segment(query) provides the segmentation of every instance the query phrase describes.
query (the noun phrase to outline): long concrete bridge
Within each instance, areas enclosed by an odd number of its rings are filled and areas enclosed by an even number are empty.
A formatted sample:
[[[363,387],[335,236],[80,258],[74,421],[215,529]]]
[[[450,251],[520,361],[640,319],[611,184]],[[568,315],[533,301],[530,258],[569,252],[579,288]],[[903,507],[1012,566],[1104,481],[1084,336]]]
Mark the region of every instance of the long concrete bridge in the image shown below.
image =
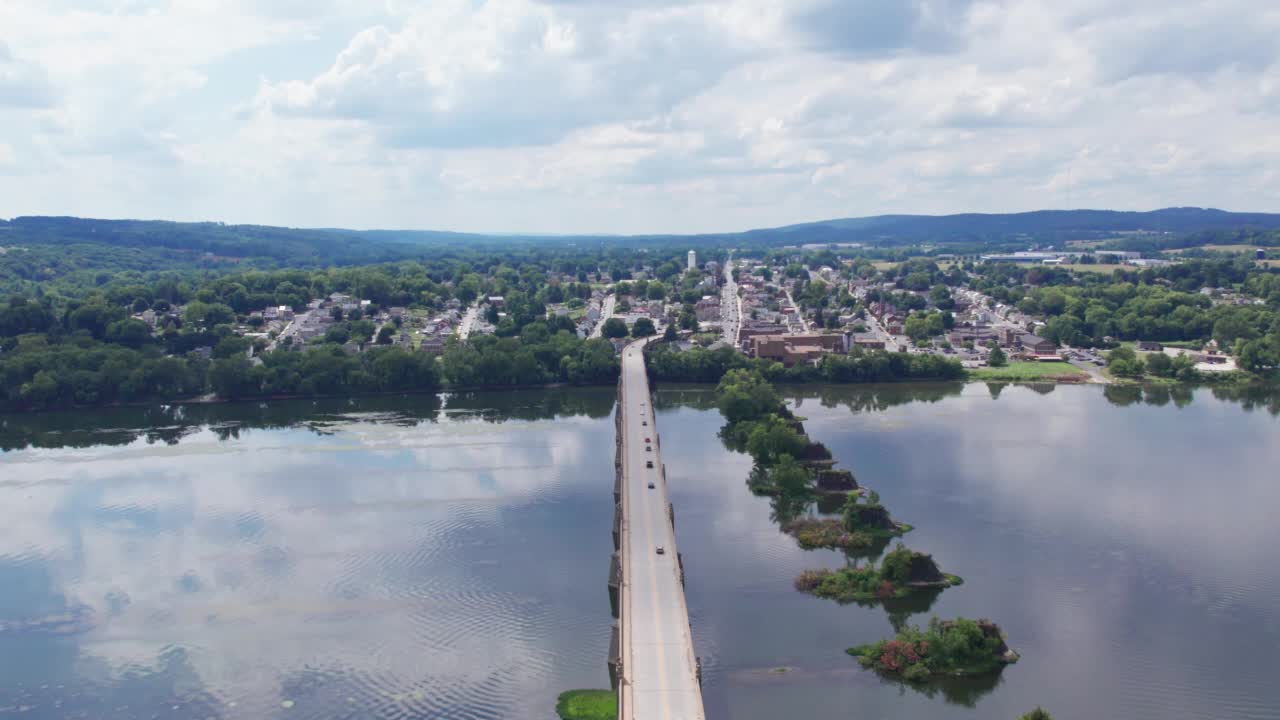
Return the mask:
[[[666,478],[644,362],[642,341],[627,346],[623,352],[617,416],[617,477],[615,488],[614,552],[610,577],[610,598],[616,620],[610,652],[610,675],[619,696],[619,720],[704,720],[699,661],[694,651],[685,597],[683,563],[676,544],[673,509],[668,498]]]

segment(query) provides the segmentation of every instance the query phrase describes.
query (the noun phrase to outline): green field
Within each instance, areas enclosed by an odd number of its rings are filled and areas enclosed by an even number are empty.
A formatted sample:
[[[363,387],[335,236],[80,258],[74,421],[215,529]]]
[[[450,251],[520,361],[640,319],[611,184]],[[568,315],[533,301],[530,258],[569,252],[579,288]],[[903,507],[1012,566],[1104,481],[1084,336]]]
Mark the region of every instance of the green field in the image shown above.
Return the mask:
[[[968,371],[970,379],[979,380],[1009,380],[1014,381],[1043,379],[1064,376],[1086,375],[1084,371],[1066,362],[1057,361],[1039,362],[1013,362],[1004,367],[993,368],[989,367],[980,368]]]
[[[561,720],[615,720],[618,714],[616,693],[611,690],[571,690],[563,693],[559,696],[556,711]]]
[[[873,261],[872,264],[877,270],[886,270],[895,268],[902,263],[895,261]],[[959,264],[956,260],[934,260],[940,270],[946,271]],[[916,256],[909,259],[912,260],[932,260],[932,258],[925,256]]]

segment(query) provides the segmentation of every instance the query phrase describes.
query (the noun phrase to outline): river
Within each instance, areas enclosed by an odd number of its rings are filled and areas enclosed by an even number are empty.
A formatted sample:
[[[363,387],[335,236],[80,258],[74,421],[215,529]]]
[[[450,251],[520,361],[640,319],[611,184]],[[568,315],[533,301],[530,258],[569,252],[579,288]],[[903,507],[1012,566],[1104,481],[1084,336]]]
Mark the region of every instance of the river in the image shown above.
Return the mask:
[[[0,718],[548,718],[559,690],[606,685],[613,433],[611,388],[114,410],[0,417]],[[892,633],[885,610],[841,605],[794,592],[791,579],[804,568],[844,564],[839,552],[804,552],[778,530],[771,501],[747,492],[748,457],[725,451],[715,436],[721,422],[706,389],[663,388],[656,404],[684,560],[695,644],[704,664],[706,705],[711,718],[1013,718],[1039,704],[1061,717],[1188,718],[1280,718],[1279,527],[1272,518],[1280,503],[1280,407],[1273,395],[1224,398],[1209,392],[1086,387],[1032,388],[971,385],[788,389],[810,432],[914,530],[903,539],[966,580],[908,622],[924,622],[929,614],[989,617],[1001,625],[1023,658],[993,682],[950,685],[925,692],[886,683],[859,669],[843,648]]]

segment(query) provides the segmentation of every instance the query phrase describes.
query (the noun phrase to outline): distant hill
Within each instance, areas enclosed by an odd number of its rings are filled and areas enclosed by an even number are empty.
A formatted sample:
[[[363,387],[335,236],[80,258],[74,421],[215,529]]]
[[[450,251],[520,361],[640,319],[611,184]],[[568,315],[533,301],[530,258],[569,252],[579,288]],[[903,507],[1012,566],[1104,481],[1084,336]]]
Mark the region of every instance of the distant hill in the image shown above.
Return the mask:
[[[1187,236],[1197,233],[1280,229],[1280,214],[1240,213],[1198,208],[1169,208],[1146,213],[1097,210],[1048,210],[1013,214],[891,215],[837,219],[735,233],[683,235],[514,235],[405,230],[300,229],[268,226],[135,220],[104,220],[69,217],[22,217],[0,222],[0,246],[109,246],[197,257],[265,259],[280,265],[316,265],[382,262],[421,256],[426,248],[498,249],[515,245],[630,245],[703,247],[722,244],[743,247],[773,247],[806,244],[851,243],[898,245],[921,243],[1036,243],[1108,237],[1118,232],[1147,231]]]
[[[820,221],[745,233],[750,236],[774,239],[788,238],[792,243],[867,242],[898,244],[927,242],[942,243],[989,241],[1007,241],[1023,237],[1041,242],[1105,236],[1119,232],[1148,231],[1158,233],[1187,234],[1218,229],[1280,229],[1280,214],[1258,213],[1234,213],[1221,210],[1185,207],[1142,212],[1095,210],[1048,210],[1008,214],[964,214],[937,216],[917,215],[890,215]]]

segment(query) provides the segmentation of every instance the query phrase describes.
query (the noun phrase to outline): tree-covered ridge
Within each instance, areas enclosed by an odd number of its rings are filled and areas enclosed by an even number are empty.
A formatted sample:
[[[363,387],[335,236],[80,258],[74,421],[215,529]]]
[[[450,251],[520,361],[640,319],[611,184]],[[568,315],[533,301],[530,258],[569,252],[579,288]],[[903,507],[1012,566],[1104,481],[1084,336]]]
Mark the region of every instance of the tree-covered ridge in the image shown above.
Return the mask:
[[[198,284],[219,276],[275,270],[314,272],[362,266],[390,275],[421,274],[440,284],[453,278],[460,270],[496,280],[496,271],[506,268],[525,279],[533,271],[552,272],[574,277],[591,273],[614,281],[632,278],[632,272],[649,266],[653,277],[667,281],[681,274],[686,248],[652,248],[612,242],[570,244],[545,237],[522,242],[509,238],[487,242],[462,241],[446,233],[443,238],[395,241],[404,234],[375,232],[373,240],[345,231],[311,230],[135,221],[101,221],[53,218],[21,218],[6,224],[0,221],[0,295],[41,293],[74,297],[122,286],[150,285],[163,279]],[[708,247],[700,251],[707,260],[724,259],[723,250]],[[404,289],[411,293],[417,288],[409,281]]]

